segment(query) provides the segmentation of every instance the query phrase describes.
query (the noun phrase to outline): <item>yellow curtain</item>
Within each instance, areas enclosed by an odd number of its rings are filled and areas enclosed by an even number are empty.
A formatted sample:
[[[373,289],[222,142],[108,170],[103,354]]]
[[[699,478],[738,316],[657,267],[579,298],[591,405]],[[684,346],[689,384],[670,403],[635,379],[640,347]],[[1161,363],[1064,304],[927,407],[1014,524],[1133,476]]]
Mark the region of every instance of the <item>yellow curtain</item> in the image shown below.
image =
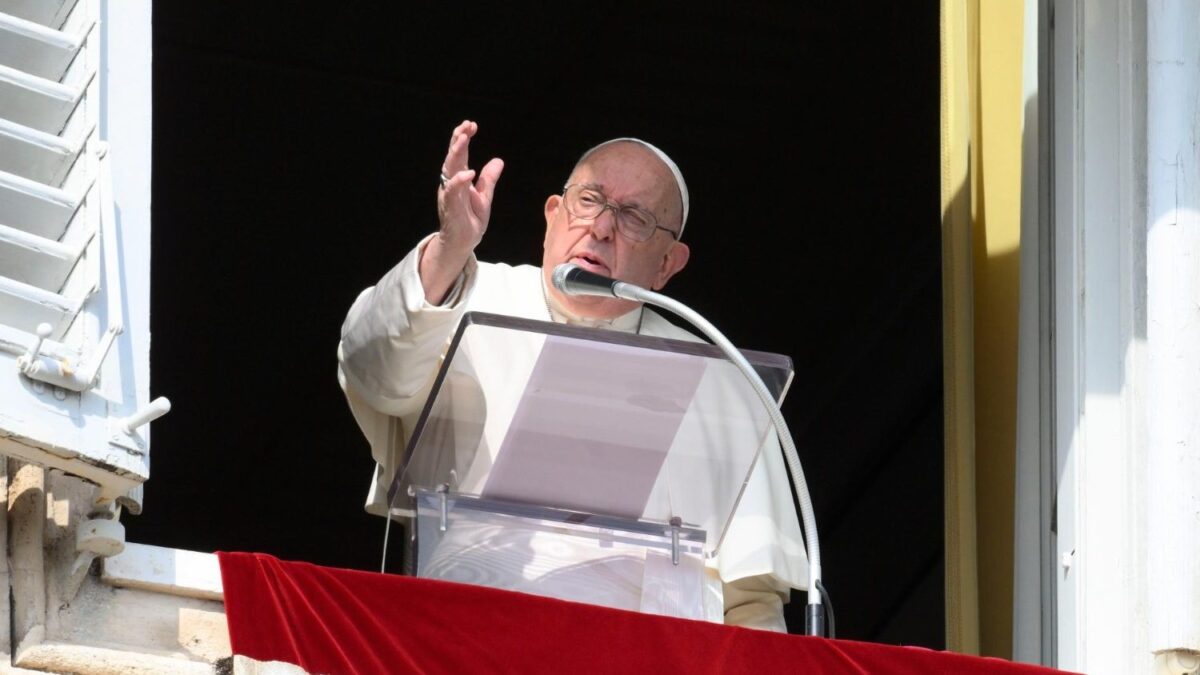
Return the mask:
[[[945,420],[945,508],[947,649],[968,653],[1012,657],[1013,498],[1015,462],[1021,150],[1022,114],[1022,39],[1024,3],[977,0],[941,0],[941,190],[943,217],[943,288]]]

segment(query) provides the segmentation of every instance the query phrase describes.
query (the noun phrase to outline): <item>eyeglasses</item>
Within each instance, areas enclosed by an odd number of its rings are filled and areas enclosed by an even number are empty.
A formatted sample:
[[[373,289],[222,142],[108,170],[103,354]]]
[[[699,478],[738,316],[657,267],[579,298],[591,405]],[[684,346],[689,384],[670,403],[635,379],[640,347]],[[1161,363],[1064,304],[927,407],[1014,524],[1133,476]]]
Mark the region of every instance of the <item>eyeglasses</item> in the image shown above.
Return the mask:
[[[638,207],[618,204],[609,201],[600,191],[583,185],[569,184],[564,189],[564,201],[568,213],[576,219],[595,221],[606,209],[611,209],[614,214],[617,231],[627,238],[637,242],[648,241],[658,228],[668,232],[677,242],[680,236],[677,232],[658,224],[657,217],[649,211]]]

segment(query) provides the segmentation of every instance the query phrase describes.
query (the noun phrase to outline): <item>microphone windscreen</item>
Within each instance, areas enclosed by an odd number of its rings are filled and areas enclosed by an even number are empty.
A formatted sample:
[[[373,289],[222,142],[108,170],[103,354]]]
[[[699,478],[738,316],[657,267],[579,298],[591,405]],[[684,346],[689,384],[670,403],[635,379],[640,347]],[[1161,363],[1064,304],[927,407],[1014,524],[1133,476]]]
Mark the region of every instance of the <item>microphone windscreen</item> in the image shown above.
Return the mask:
[[[566,276],[575,269],[579,269],[578,265],[573,263],[563,263],[556,266],[552,274],[552,283],[553,287],[563,293],[569,293],[566,287]]]

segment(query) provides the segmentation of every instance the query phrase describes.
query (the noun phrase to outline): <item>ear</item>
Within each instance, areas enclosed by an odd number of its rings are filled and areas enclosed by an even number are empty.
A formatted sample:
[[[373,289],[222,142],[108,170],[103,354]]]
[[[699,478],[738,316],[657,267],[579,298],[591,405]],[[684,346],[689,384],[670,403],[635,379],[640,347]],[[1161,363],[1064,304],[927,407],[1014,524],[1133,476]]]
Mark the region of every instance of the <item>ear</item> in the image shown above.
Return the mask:
[[[664,255],[652,289],[656,291],[661,290],[671,278],[685,267],[690,257],[690,250],[687,244],[678,241],[673,243]]]
[[[562,205],[562,196],[558,194],[553,194],[547,198],[544,207],[544,213],[548,232],[554,217]]]

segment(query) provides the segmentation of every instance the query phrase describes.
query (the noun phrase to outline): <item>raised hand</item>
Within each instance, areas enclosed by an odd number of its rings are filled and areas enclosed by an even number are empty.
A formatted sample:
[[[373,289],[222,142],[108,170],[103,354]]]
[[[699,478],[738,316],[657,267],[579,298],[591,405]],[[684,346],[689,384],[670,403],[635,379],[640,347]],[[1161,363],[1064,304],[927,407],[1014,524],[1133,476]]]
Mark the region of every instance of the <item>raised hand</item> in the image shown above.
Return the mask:
[[[482,168],[476,181],[476,172],[468,167],[470,139],[479,131],[476,122],[466,120],[456,127],[451,138],[448,151],[441,170],[441,181],[437,194],[439,231],[426,247],[420,261],[419,272],[427,301],[439,304],[454,283],[475,248],[479,243],[487,229],[495,187],[504,166],[502,159],[493,158]]]
[[[468,253],[478,245],[487,229],[495,187],[504,165],[502,160],[495,157],[484,166],[476,180],[476,172],[469,168],[468,163],[470,139],[478,132],[478,124],[469,120],[463,122],[454,130],[441,173],[445,180],[438,190],[438,212],[442,244],[450,250]]]

